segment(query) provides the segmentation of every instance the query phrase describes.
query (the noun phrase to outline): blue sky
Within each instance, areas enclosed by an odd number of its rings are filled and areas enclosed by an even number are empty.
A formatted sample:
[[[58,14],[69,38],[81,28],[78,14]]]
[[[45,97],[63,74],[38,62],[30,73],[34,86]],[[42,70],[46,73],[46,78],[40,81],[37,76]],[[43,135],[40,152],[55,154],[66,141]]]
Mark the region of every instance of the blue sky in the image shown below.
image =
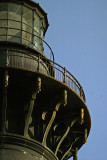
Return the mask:
[[[67,68],[78,80],[83,87],[86,95],[86,102],[91,114],[92,121],[92,125],[90,134],[87,143],[79,150],[78,157],[79,160],[106,160],[107,144],[107,0],[36,0],[48,14],[49,23],[50,25],[46,34],[45,39],[49,44],[52,48],[55,55],[56,62]]]

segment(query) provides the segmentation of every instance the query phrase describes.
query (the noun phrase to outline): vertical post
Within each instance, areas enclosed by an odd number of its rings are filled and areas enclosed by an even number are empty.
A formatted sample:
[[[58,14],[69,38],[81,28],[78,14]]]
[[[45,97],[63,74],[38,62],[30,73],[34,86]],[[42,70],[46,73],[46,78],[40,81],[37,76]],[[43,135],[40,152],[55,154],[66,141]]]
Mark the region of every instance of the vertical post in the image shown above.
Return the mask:
[[[55,71],[56,71],[54,67],[54,56],[53,58],[52,65],[53,63],[52,67],[51,71],[52,69],[52,76],[55,77]],[[51,50],[51,52],[52,52],[52,51]]]
[[[75,150],[75,154],[73,158],[73,160],[78,160],[77,153],[78,155],[78,148],[76,146]]]
[[[81,108],[81,126],[84,122],[84,110],[85,109]]]
[[[66,83],[66,68],[64,66],[64,83]]]
[[[8,80],[9,76],[8,75],[8,71],[6,71],[4,72],[3,83],[3,91],[2,104],[2,117],[1,128],[1,132],[4,133],[5,133],[6,117],[6,113],[7,105],[7,94]]]
[[[82,87],[80,87],[80,97],[82,97]]]
[[[84,132],[84,145],[87,141],[87,129],[85,129]]]
[[[38,66],[37,71],[40,71],[40,53],[38,56]]]
[[[23,42],[23,33],[22,29],[23,31],[23,25],[22,27],[23,23],[22,25],[23,13],[23,4],[21,4],[21,45]]]
[[[63,93],[63,105],[66,106],[67,104],[68,97],[67,94],[67,90],[64,90]]]

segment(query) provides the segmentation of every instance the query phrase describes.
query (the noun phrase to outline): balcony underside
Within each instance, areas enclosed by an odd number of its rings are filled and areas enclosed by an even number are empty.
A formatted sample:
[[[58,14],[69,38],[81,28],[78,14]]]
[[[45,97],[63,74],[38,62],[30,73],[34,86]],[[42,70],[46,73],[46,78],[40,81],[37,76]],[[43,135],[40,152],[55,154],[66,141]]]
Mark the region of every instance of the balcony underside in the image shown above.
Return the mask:
[[[36,140],[43,144],[44,134],[46,134],[46,130],[49,123],[52,117],[54,110],[56,113],[55,106],[60,103],[60,101],[63,97],[63,91],[67,90],[67,104],[65,107],[62,102],[53,122],[51,127],[49,128],[49,132],[46,138],[46,142],[44,145],[51,149],[57,155],[60,160],[66,152],[71,148],[68,155],[67,154],[68,158],[74,154],[75,147],[81,148],[84,143],[84,132],[87,128],[87,137],[90,131],[91,123],[90,114],[87,107],[85,103],[79,95],[65,83],[64,83],[49,75],[35,71],[31,71],[6,67],[0,67],[0,78],[1,76],[0,83],[0,103],[2,107],[3,79],[4,70],[8,70],[9,80],[7,90],[7,99],[6,122],[6,133],[10,133],[18,135],[24,136],[24,131],[26,115],[29,106],[34,88],[37,84],[36,80],[38,76],[41,80],[41,91],[36,97],[33,110],[32,112],[27,134],[28,138]],[[81,108],[85,109],[84,110],[84,122],[81,126],[80,121],[80,116]],[[70,127],[71,122],[75,120],[73,119],[78,119],[73,126]],[[62,143],[61,144],[58,149],[58,143]],[[61,137],[63,140],[62,136],[65,139],[61,142]],[[69,132],[67,131],[69,127]],[[65,133],[67,135],[64,137]]]

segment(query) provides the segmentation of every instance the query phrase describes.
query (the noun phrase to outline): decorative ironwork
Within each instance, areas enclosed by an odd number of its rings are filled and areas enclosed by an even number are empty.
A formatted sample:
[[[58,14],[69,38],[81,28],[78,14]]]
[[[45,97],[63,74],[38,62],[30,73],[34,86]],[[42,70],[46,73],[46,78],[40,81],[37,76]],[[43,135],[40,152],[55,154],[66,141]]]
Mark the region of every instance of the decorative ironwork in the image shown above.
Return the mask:
[[[25,123],[24,134],[25,137],[28,137],[28,130],[30,122],[31,117],[33,110],[34,107],[34,103],[36,99],[37,94],[41,91],[41,79],[42,78],[38,77],[34,88],[35,88],[32,94],[32,95],[29,107],[26,117]]]
[[[73,156],[73,151],[72,150],[73,144],[75,144],[80,138],[81,137],[77,137],[74,141],[74,143],[73,141],[70,147],[65,153],[61,159],[62,160],[67,160],[69,156],[70,153],[70,151]]]
[[[76,122],[80,119],[76,118],[71,122],[71,123],[70,127],[69,125],[65,133],[60,140],[57,146],[55,151],[55,155],[57,155],[57,153],[62,143],[68,134],[70,130],[73,126],[75,123]]]

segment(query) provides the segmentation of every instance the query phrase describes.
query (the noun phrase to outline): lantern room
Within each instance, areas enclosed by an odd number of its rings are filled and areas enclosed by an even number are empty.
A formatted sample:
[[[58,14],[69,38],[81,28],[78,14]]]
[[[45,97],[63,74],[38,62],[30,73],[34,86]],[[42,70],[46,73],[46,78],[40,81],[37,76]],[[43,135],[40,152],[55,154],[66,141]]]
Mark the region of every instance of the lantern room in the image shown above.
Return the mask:
[[[42,39],[43,39],[45,34],[48,27],[48,24],[47,15],[43,9],[39,6],[39,4],[30,0],[0,0],[0,41],[4,41],[22,44],[37,50],[40,52],[43,52],[43,46]]]

